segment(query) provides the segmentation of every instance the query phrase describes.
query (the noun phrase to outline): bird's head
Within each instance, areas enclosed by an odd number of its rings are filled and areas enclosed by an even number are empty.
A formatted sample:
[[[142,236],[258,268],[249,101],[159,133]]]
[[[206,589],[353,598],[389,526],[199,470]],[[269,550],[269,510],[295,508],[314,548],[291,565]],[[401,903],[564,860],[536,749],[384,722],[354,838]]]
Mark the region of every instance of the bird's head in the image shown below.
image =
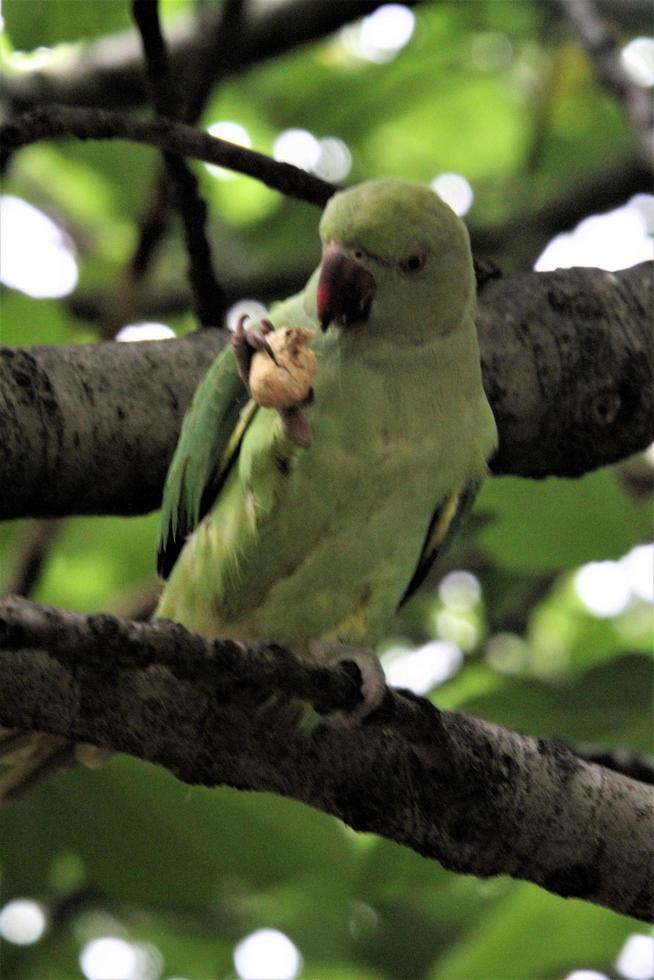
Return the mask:
[[[320,224],[323,253],[316,293],[317,316],[324,331],[332,324],[350,331],[367,325],[366,333],[401,334],[415,342],[453,330],[474,302],[474,277],[467,230],[453,211],[430,188],[391,179],[366,182],[335,195],[328,203]]]

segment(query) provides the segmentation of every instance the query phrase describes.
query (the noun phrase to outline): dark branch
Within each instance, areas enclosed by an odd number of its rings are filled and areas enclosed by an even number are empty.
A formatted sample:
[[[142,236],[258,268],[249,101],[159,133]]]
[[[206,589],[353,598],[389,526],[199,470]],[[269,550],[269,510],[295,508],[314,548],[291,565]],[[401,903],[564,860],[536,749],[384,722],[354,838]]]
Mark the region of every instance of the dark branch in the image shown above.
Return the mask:
[[[265,155],[227,142],[184,124],[162,119],[144,119],[107,111],[52,105],[37,108],[0,127],[1,154],[5,155],[19,148],[44,139],[71,137],[82,139],[125,139],[159,148],[168,152],[217,164],[250,176],[288,196],[323,206],[336,189],[333,185],[293,165],[276,161]]]
[[[235,643],[192,636],[176,623],[131,623],[104,616],[85,617],[15,599],[0,601],[0,723],[8,727],[35,730],[128,753],[165,766],[185,782],[277,792],[338,816],[354,828],[377,833],[404,844],[456,871],[481,876],[504,874],[534,882],[559,895],[580,897],[647,920],[654,915],[654,807],[650,787],[581,761],[557,740],[536,740],[461,714],[437,711],[428,701],[390,690],[378,716],[363,729],[349,732],[322,725],[309,730],[294,723],[287,697],[309,700],[322,710],[351,705],[358,695],[355,665],[331,671],[303,664],[286,651],[264,647],[246,652]],[[274,706],[262,706],[275,693]]]
[[[66,62],[65,66],[13,76],[6,73],[0,74],[0,96],[12,105],[15,111],[21,111],[34,105],[57,103],[122,108],[144,104],[148,95],[140,48],[134,33],[130,31],[104,38],[90,45]],[[281,3],[257,5],[258,10],[252,10],[243,23],[234,59],[214,65],[217,76],[245,71],[252,65],[328,35],[351,21],[368,14],[387,0],[340,0],[328,3],[317,3],[313,0],[290,0]],[[171,58],[175,77],[179,79],[181,87],[188,91],[186,76],[194,74],[206,48],[208,38],[220,29],[223,14],[218,4],[207,15],[181,19],[169,30]],[[411,7],[417,0],[406,0]]]
[[[538,477],[550,475],[573,477],[646,448],[654,439],[654,332],[650,315],[654,302],[654,263],[648,262],[617,273],[581,268],[545,273],[529,273],[491,280],[479,296],[477,319],[485,386],[500,432],[499,451],[491,463],[492,472]]]
[[[197,179],[183,158],[170,152],[164,152],[164,161],[171,187],[172,200],[182,220],[189,266],[188,272],[195,315],[203,326],[220,326],[225,308],[225,295],[215,276],[209,242],[206,235],[207,215],[206,205],[200,194]],[[157,0],[133,0],[133,13],[141,35],[149,80],[157,115],[161,118],[174,118],[182,114],[182,107],[170,68],[167,50],[160,26]]]
[[[573,753],[587,762],[605,767],[643,783],[654,786],[654,758],[639,753],[624,749],[608,749],[604,747],[579,743],[568,745]]]
[[[531,268],[547,242],[562,231],[570,230],[588,215],[620,207],[635,193],[651,193],[652,181],[651,171],[635,153],[633,156],[621,158],[614,163],[572,178],[567,186],[539,207],[531,205],[500,224],[492,226],[472,225],[470,229],[471,239],[475,254],[494,254],[503,264],[522,269]]]
[[[62,528],[63,522],[54,520],[33,521],[24,528],[16,553],[11,565],[8,577],[4,585],[4,592],[26,597],[31,596],[39,582],[44,568]]]
[[[636,84],[629,78],[621,63],[617,39],[598,15],[592,0],[560,0],[560,6],[593,64],[600,81],[606,89],[614,94],[622,101],[637,136],[643,158],[651,169],[654,165],[654,106],[647,88]]]
[[[654,440],[654,341],[651,318],[654,265],[646,263],[616,274],[589,269],[514,275],[488,281],[480,293],[477,318],[485,386],[499,426],[500,444],[492,472],[537,477],[548,475],[575,476],[644,449]],[[0,518],[96,513],[130,515],[158,508],[165,473],[177,439],[183,414],[198,381],[226,339],[220,331],[206,331],[196,337],[152,343],[0,349],[0,468],[6,480],[0,500]]]
[[[220,18],[217,22],[212,8],[199,7],[198,14],[200,21],[198,61],[195,74],[188,79],[184,102],[178,114],[180,121],[195,125],[202,112],[212,89],[220,73],[226,71],[226,66],[238,59],[242,34],[244,0],[225,0]],[[133,254],[124,271],[118,292],[119,306],[108,324],[103,316],[101,323],[108,338],[116,333],[114,320],[122,318],[123,322],[135,316],[141,290],[139,286],[166,231],[168,224],[168,201],[165,165],[155,176],[148,197],[148,202],[139,224],[138,242]],[[222,303],[229,305],[228,296],[222,296]]]

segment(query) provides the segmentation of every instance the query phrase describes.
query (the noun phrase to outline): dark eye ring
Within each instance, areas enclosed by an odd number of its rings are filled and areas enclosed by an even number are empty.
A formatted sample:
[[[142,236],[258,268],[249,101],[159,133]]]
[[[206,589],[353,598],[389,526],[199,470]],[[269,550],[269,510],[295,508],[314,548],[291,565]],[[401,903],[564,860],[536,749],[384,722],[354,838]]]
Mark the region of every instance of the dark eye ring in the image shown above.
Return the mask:
[[[417,250],[400,263],[402,271],[410,274],[418,272],[424,268],[427,258],[427,252],[423,249]]]

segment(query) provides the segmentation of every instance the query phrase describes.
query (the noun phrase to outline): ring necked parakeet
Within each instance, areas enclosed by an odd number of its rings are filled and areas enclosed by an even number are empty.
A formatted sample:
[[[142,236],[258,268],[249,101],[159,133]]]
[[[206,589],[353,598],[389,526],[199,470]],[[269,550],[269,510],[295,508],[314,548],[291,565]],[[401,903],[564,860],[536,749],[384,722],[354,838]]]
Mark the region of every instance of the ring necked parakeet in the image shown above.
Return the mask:
[[[231,349],[221,351],[199,386],[184,423],[164,491],[158,566],[167,581],[156,615],[175,620],[194,631],[251,643],[270,640],[306,657],[337,659],[340,644],[372,647],[381,638],[394,612],[420,584],[462,509],[471,501],[496,443],[496,427],[483,389],[474,319],[475,283],[467,231],[458,217],[430,189],[396,180],[376,180],[340,192],[328,202],[320,223],[322,261],[302,292],[273,308],[269,318],[246,334],[240,326]],[[255,404],[244,385],[253,348],[267,348],[270,326],[314,329],[311,346],[318,362],[311,399],[279,411]],[[382,688],[380,676],[364,670],[364,713],[376,705]]]
[[[495,423],[483,390],[474,320],[475,282],[466,227],[430,189],[394,180],[377,180],[341,192],[329,201],[319,225],[324,257],[302,292],[275,307],[270,316],[273,326],[315,330],[312,347],[317,363],[312,398],[278,411],[255,404],[243,382],[253,349],[271,347],[268,321],[235,333],[236,358],[229,346],[217,357],[199,386],[185,420],[166,483],[163,502],[158,567],[167,581],[156,615],[175,620],[196,632],[249,642],[273,641],[309,658],[355,658],[362,669],[364,702],[351,719],[355,722],[377,704],[383,690],[383,675],[373,654],[360,658],[351,646],[375,646],[395,611],[420,584],[462,510],[471,502],[496,441]],[[0,759],[14,765],[0,777],[0,801],[16,794],[43,772],[73,759],[73,748],[65,739],[0,732]],[[92,749],[85,762],[94,762],[99,752]]]

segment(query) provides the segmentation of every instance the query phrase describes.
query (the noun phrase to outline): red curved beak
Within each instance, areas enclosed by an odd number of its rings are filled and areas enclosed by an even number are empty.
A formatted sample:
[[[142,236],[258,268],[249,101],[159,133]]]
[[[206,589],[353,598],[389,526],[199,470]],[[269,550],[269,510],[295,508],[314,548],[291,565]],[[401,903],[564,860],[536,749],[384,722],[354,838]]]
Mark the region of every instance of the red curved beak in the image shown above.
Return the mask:
[[[376,288],[375,279],[368,269],[345,248],[331,241],[325,246],[317,293],[317,314],[324,332],[333,321],[345,326],[368,320]]]

